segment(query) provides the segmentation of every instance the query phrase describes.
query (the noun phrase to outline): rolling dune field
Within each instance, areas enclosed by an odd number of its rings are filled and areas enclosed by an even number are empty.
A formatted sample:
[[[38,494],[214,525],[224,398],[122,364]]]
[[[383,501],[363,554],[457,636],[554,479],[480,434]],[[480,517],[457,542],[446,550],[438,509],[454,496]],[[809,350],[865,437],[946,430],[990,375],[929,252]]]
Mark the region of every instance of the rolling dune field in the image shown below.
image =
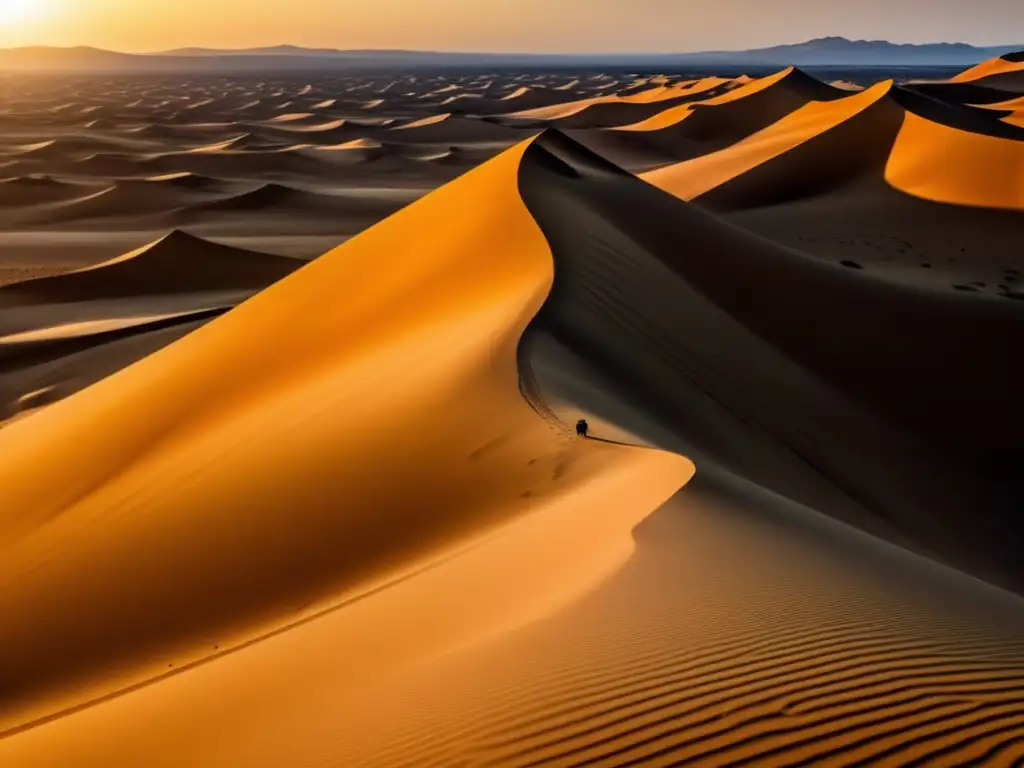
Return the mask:
[[[793,66],[765,76],[631,75],[573,72],[326,75],[0,77],[0,766],[40,768],[72,766],[1012,766],[1024,764],[1024,417],[1019,354],[1024,336],[1024,62],[1011,53],[943,81],[825,82]]]

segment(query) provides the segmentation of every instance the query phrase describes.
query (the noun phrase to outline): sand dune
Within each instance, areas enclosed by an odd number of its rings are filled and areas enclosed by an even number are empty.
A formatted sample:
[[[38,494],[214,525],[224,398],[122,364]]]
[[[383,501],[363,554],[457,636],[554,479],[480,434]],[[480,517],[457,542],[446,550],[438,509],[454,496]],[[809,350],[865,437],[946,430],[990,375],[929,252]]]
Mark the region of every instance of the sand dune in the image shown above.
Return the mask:
[[[261,148],[263,143],[256,137],[251,134],[242,134],[229,139],[212,144],[198,146],[187,150],[188,152],[197,154],[206,153],[218,153],[230,150],[233,151],[251,148]]]
[[[562,209],[555,177],[534,186],[551,199],[535,212],[550,238],[558,216],[587,221],[590,237],[579,244],[608,243],[599,254],[570,250],[561,257],[602,265],[613,254],[621,254],[601,280],[622,300],[632,281],[636,298],[626,303],[651,315],[644,336],[659,341],[658,353],[632,359],[640,340],[622,340],[620,353],[628,356],[618,368],[631,373],[630,387],[665,387],[662,398],[679,389],[678,376],[662,366],[676,365],[699,382],[699,358],[716,361],[703,375],[714,376],[727,353],[725,339],[710,328],[725,328],[722,319],[692,328],[695,298],[672,296],[666,266],[696,290],[817,377],[805,396],[792,402],[797,412],[785,416],[782,406],[800,378],[795,372],[771,374],[775,363],[759,357],[757,344],[739,345],[729,359],[745,361],[743,374],[736,371],[700,384],[732,412],[775,433],[800,456],[813,456],[817,473],[843,473],[833,481],[859,499],[876,499],[875,513],[898,528],[931,528],[928,510],[945,509],[942,528],[956,526],[965,539],[940,541],[947,534],[915,529],[913,536],[934,550],[948,548],[944,556],[970,561],[970,569],[993,567],[1002,542],[979,543],[977,555],[959,545],[982,533],[973,525],[973,512],[962,508],[936,488],[930,467],[945,453],[964,463],[946,474],[948,480],[991,499],[990,513],[1010,523],[1012,504],[1002,493],[1014,483],[1006,452],[1012,453],[1017,425],[1004,421],[1014,396],[1001,350],[1021,331],[1024,318],[1015,302],[984,300],[952,291],[929,293],[912,286],[898,285],[815,261],[734,228],[654,190],[591,157],[578,160],[580,148],[560,141],[554,149],[602,180],[586,205],[572,197],[573,208]],[[649,279],[622,244],[632,240],[662,261]],[[842,445],[814,437],[810,424],[835,424],[844,421]],[[903,443],[897,455],[885,456],[871,432],[891,423],[895,429],[882,442],[890,447]],[[883,339],[860,320],[860,302],[888,331]],[[852,400],[845,416],[835,395],[811,394],[825,383]],[[785,312],[774,295],[755,287],[775,283],[785,286]],[[803,318],[812,316],[829,328],[827,336],[807,327]],[[606,354],[612,354],[612,328],[598,335]],[[605,291],[588,285],[581,279],[581,295],[603,296]],[[1002,558],[1005,577],[1013,570],[1012,545]],[[603,228],[624,228],[630,235],[598,234],[598,221]],[[813,418],[808,410],[817,399],[828,412]],[[917,326],[909,322],[903,305],[914,302]],[[863,458],[843,454],[863,439]],[[573,316],[563,320],[576,335],[585,333]],[[886,463],[864,472],[855,468],[864,460]],[[664,283],[664,303],[655,303],[654,284]],[[889,476],[885,489],[865,486],[883,475]],[[646,324],[633,315],[626,326],[645,330]],[[597,340],[585,337],[579,345],[594,350]],[[993,343],[974,347],[970,341],[980,337]],[[939,423],[931,417],[937,411],[949,414]],[[761,482],[771,488],[777,480],[762,476]],[[699,342],[711,345],[706,353],[695,348]],[[603,310],[614,320],[622,310]],[[972,405],[954,414],[957,402]],[[714,429],[707,442],[720,442]],[[763,412],[754,404],[765,397]],[[876,377],[879,369],[892,376]],[[557,261],[560,246],[553,241]]]
[[[36,225],[54,225],[108,218],[124,220],[130,219],[142,224],[148,217],[165,215],[189,205],[196,205],[205,200],[215,199],[230,189],[208,176],[169,174],[138,180],[121,180],[104,189],[81,186],[78,198],[66,196],[57,202],[40,204],[26,209],[26,213],[17,220],[21,223]]]
[[[43,204],[65,202],[81,197],[91,191],[88,186],[69,183],[45,176],[29,176],[0,179],[0,207],[24,207]]]
[[[1021,209],[1019,177],[1024,147],[1024,133],[982,110],[942,104],[881,82],[864,91],[834,101],[809,103],[732,146],[645,174],[644,179],[686,200],[698,199],[718,210],[772,204],[826,191],[884,169],[884,179],[898,190],[937,202],[1008,209]]]
[[[533,85],[522,85],[509,93],[495,97],[477,96],[473,94],[461,94],[450,97],[441,105],[456,110],[463,110],[474,115],[495,115],[554,106],[566,102],[567,92],[572,92],[578,83],[570,83],[552,88]]]
[[[68,271],[0,287],[0,356],[4,370],[0,380],[0,421],[67,396],[132,362],[131,353],[142,357],[218,315],[296,269],[302,262],[213,243],[176,231],[158,241],[92,267]]]
[[[711,78],[685,87],[665,87],[645,88],[628,95],[613,94],[588,98],[572,102],[510,113],[503,116],[506,121],[514,121],[526,124],[535,123],[552,124],[564,129],[585,127],[594,128],[617,127],[640,121],[678,105],[686,105],[699,100],[708,98],[714,90],[724,85],[726,81],[716,78]]]
[[[163,293],[261,288],[293,271],[298,264],[293,260],[225,246],[203,240],[180,231],[175,231],[160,240],[116,258],[91,267],[63,274],[5,286],[0,291],[0,303],[55,302],[72,302]]]
[[[644,175],[645,180],[685,200],[693,200],[738,178],[738,182],[733,188],[721,191],[711,203],[720,209],[730,197],[734,204],[752,205],[754,196],[765,202],[776,202],[841,183],[865,171],[866,155],[877,151],[879,131],[886,131],[899,120],[898,110],[892,105],[882,103],[890,91],[891,82],[882,82],[871,88],[837,100],[810,102],[728,148],[656,170]],[[780,169],[771,161],[786,154],[786,166]],[[828,133],[840,129],[841,135],[825,138]],[[799,161],[794,152],[801,149]]]
[[[952,78],[952,82],[965,82],[1002,90],[1024,92],[1024,55],[1018,54],[1008,54],[1002,57],[991,59],[965,71]]]
[[[571,135],[594,150],[633,170],[645,170],[706,155],[772,126],[790,114],[813,103],[834,101],[847,97],[850,93],[826,85],[792,68],[721,92],[724,83],[714,79],[707,84],[707,98],[667,108],[642,121],[607,131],[580,131]]]
[[[191,212],[208,211],[233,212],[259,212],[271,210],[293,209],[300,212],[316,213],[338,208],[341,203],[339,198],[300,190],[277,184],[265,184],[255,189],[240,194],[191,206]]]
[[[759,116],[767,124],[811,100],[821,101],[840,98],[846,94],[811,77],[797,69],[790,67],[775,74],[754,80],[691,105],[686,104],[670,108],[632,126],[622,126],[626,130],[660,130],[678,124],[695,113],[702,115],[721,115],[721,127],[735,128],[739,123],[744,122],[743,117],[766,109],[769,114]],[[715,107],[730,104],[743,104],[743,110],[730,110],[731,114],[724,114],[720,111],[705,112],[704,107]],[[712,89],[725,84],[712,79]],[[708,132],[715,130],[709,127]]]
[[[17,632],[4,635],[7,729],[167,672],[166,655],[180,668],[310,615],[420,566],[501,522],[550,505],[550,517],[534,538],[564,517],[593,520],[595,509],[580,503],[619,500],[618,511],[599,525],[607,541],[573,568],[603,570],[621,559],[631,525],[688,479],[688,463],[673,455],[574,444],[535,415],[518,396],[514,349],[523,325],[540,305],[552,277],[543,237],[516,196],[519,148],[417,204],[184,340],[79,394],[0,431],[0,443],[22,446],[20,467],[5,461],[3,491],[6,515],[4,569],[21,587],[6,599],[51,601],[72,587],[81,612],[63,614],[67,632],[24,621]],[[75,485],[94,488],[86,499],[48,491],[31,481],[32,445],[49,452],[68,445],[65,429],[87,429],[115,402],[123,409],[133,398],[148,414],[78,463]],[[480,193],[496,198],[491,217],[454,223],[428,259],[404,234]],[[125,515],[113,530],[102,513],[139,482],[166,485],[169,471],[194,478],[142,516]],[[337,431],[332,412],[315,405],[346,368],[357,374],[339,394],[360,408],[344,414],[348,428]],[[410,462],[395,485],[395,463],[386,475],[368,474],[370,451],[390,451],[396,436],[403,433]],[[190,579],[157,580],[148,565],[152,546],[166,559],[192,563]],[[382,372],[418,370],[420,394],[412,401],[383,385]],[[492,238],[497,227],[509,258],[479,261],[464,247],[480,237]],[[419,515],[411,494],[418,476],[433,487],[431,508],[445,498],[446,515]],[[235,529],[244,520],[247,540],[222,546],[216,560],[208,558],[215,531]],[[293,426],[240,450],[239,437],[278,424],[277,408]],[[106,600],[109,578],[124,579],[136,586],[115,605]],[[361,545],[340,561],[335,547],[355,535],[378,540],[374,549]],[[66,525],[79,530],[77,552],[52,550]],[[81,553],[91,548],[105,567],[75,578]],[[375,423],[376,450],[353,427],[353,418]],[[310,334],[289,319],[321,305]],[[292,347],[287,366],[267,365],[278,356],[268,337]],[[458,413],[438,406],[456,393],[474,392],[478,401],[461,400]],[[360,284],[360,300],[336,301],[337,286]],[[135,603],[161,607],[158,622],[143,621]],[[621,494],[642,476],[647,490],[628,502]],[[129,451],[136,469],[113,479],[109,468],[123,465]],[[393,426],[393,438],[385,441],[373,403]],[[167,392],[164,410],[152,410],[154,386]],[[307,521],[309,536],[293,539],[297,514]],[[313,422],[295,420],[302,401],[312,406]],[[448,446],[425,464],[420,446]],[[259,510],[252,507],[251,483],[260,477]],[[551,565],[564,578],[567,565],[561,557]],[[439,322],[424,333],[423,319],[434,314]],[[239,343],[238,333],[251,334],[260,344]],[[54,640],[75,636],[74,650]],[[392,254],[386,264],[376,258],[382,247]],[[303,466],[310,483],[294,484]],[[464,469],[443,479],[451,462]],[[244,567],[258,553],[261,569]],[[398,539],[390,535],[396,523],[406,531]],[[388,317],[384,326],[366,322],[372,317]],[[415,434],[400,426],[415,417]],[[201,488],[220,488],[213,498]],[[415,650],[397,647],[400,658]]]
[[[464,143],[503,142],[510,144],[526,135],[523,131],[478,119],[465,118],[449,114],[441,114],[415,121],[409,124],[389,127],[386,133],[388,141],[395,141],[425,143]]]
[[[401,72],[219,78],[14,79],[1,83],[0,283],[0,310],[0,764],[35,766],[820,765],[1010,765],[1022,757],[1024,631],[1020,388],[1013,353],[1023,338],[1020,149],[1014,55],[948,82],[823,83],[792,67],[761,79],[618,72]],[[593,440],[575,439],[571,424],[587,417]]]
[[[191,190],[221,190],[225,187],[221,180],[188,172],[180,172],[157,175],[144,180],[151,184]]]
[[[447,120],[451,117],[451,113],[443,113],[431,116],[412,121],[403,125],[393,126],[390,130],[400,131],[424,127],[441,123]]]
[[[1018,137],[1008,138],[979,134],[936,123],[909,113],[898,135],[885,174],[886,180],[896,188],[926,199],[955,204],[1024,210],[1024,186],[1020,182],[1024,172],[1024,130],[1020,130]]]
[[[883,350],[856,344],[848,306],[903,307],[904,297],[841,270],[827,269],[729,226],[633,178],[559,134],[548,133],[467,174],[161,353],[0,432],[0,444],[23,446],[0,487],[11,503],[59,520],[41,528],[32,514],[4,520],[19,590],[3,600],[58,601],[74,572],[78,611],[58,614],[77,642],[66,648],[29,622],[2,639],[13,687],[0,756],[56,764],[68,757],[131,762],[149,757],[154,736],[171,719],[184,737],[165,745],[157,762],[445,764],[474,758],[512,766],[539,762],[855,758],[964,750],[1020,713],[1022,602],[740,482],[721,467],[744,467],[743,436],[796,447],[764,451],[760,470],[813,497],[818,472],[833,486],[832,512],[871,497],[868,515],[968,561],[969,529],[949,541],[925,510],[973,482],[950,463],[937,488],[931,448],[913,438],[921,423],[891,422],[854,372],[906,363],[893,379],[925,375],[932,350],[905,347],[921,335],[906,329]],[[655,514],[630,557],[629,531],[690,476],[689,464],[673,454],[567,439],[557,425],[579,407],[611,408],[639,435],[650,425],[676,448],[685,440],[708,462],[708,479]],[[83,499],[25,483],[35,450],[53,457],[73,429],[86,430],[116,403],[145,403],[151,418],[108,439],[89,465],[61,458],[93,492]],[[751,303],[763,273],[781,274],[794,300],[810,297],[832,332],[826,346],[792,336],[771,297]],[[960,350],[948,333],[965,323],[1004,323],[966,300],[936,335],[974,372],[985,354]],[[101,567],[84,575],[59,545],[65,528]],[[190,567],[171,583],[145,565],[152,548]],[[122,511],[156,482],[163,488],[140,515],[102,516],[112,503]],[[644,409],[593,390],[607,379],[643,394]],[[860,355],[840,377],[825,353],[836,345]],[[275,338],[293,348],[285,364],[265,345],[239,344],[244,338]],[[448,216],[480,197],[491,201],[482,217]],[[410,513],[425,486],[439,515]],[[595,375],[576,379],[561,355],[574,356]],[[414,367],[418,390],[385,384]],[[316,717],[294,719],[312,700],[333,703]],[[122,585],[118,604],[101,600],[115,574]],[[435,228],[427,253],[407,233]],[[200,461],[205,469],[186,486],[173,480]],[[318,306],[314,330],[289,319]],[[364,291],[338,303],[336,287],[358,283]],[[127,449],[136,457],[122,474],[108,475]],[[694,404],[713,402],[721,408],[710,422]],[[948,382],[975,405],[987,395]],[[163,408],[152,414],[152,387],[163,387]],[[905,396],[888,390],[885,401],[904,410]],[[798,431],[779,433],[810,408]],[[325,401],[359,403],[359,410],[325,406]],[[722,548],[742,557],[722,567]],[[496,258],[474,258],[483,243]],[[387,475],[371,472],[386,455]],[[987,559],[1001,544],[985,541]]]

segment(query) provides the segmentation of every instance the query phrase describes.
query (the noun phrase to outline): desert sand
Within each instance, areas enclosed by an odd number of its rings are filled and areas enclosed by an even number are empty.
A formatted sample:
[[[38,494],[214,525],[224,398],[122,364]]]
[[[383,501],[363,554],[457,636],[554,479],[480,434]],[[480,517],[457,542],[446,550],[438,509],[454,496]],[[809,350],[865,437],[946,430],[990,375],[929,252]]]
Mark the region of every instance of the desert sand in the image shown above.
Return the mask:
[[[1024,334],[1024,187],[1021,58],[1010,54],[944,82],[825,83],[793,67],[762,77],[564,73],[290,77],[6,77],[0,89],[0,765],[25,766],[1013,765],[1024,758],[1024,572],[1021,377],[1013,363]],[[582,416],[592,429],[585,441],[572,428]]]

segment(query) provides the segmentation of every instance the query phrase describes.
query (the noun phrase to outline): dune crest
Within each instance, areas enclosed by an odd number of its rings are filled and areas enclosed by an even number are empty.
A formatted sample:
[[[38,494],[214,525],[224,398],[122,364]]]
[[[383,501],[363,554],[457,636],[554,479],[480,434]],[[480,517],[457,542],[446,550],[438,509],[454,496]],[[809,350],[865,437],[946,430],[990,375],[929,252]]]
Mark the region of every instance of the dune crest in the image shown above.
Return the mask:
[[[1003,56],[987,60],[954,76],[950,81],[957,83],[975,83],[1008,75],[1017,75],[1024,72],[1024,57]]]
[[[690,477],[690,463],[673,455],[574,443],[528,408],[517,387],[516,346],[522,329],[544,300],[552,279],[551,252],[518,195],[516,177],[523,144],[396,215],[170,347],[47,409],[0,431],[0,451],[14,458],[0,466],[0,531],[6,546],[0,576],[18,587],[0,595],[0,613],[26,602],[75,605],[39,623],[28,619],[0,638],[6,685],[2,723],[6,731],[203,659],[343,602],[432,560],[499,524],[546,506],[602,517],[601,503],[612,503],[619,546],[607,550],[618,563],[631,526]],[[647,477],[647,491],[630,499],[606,486],[618,476],[635,488],[637,471]],[[67,468],[59,487],[41,482],[41,455]],[[482,196],[490,201],[485,215],[471,219],[453,214]],[[87,461],[75,458],[83,436],[94,437]],[[118,413],[126,419],[115,431],[104,427]],[[430,232],[429,239],[409,240],[407,231]],[[607,484],[596,496],[586,490],[592,482]],[[155,564],[178,562],[173,575]],[[116,580],[119,601],[105,599]],[[61,544],[75,530],[74,550]],[[574,488],[590,502],[575,505]],[[83,558],[98,564],[82,574]]]
[[[801,145],[842,124],[876,104],[888,95],[892,82],[880,82],[869,89],[833,101],[811,102],[795,110],[766,128],[725,149],[643,174],[642,178],[684,200],[691,200]]]
[[[810,77],[790,66],[774,74],[743,83],[736,87],[692,104],[683,104],[664,111],[631,126],[623,126],[621,130],[661,130],[677,124],[706,107],[715,107],[742,101],[757,94],[770,90],[773,97],[785,98],[787,92],[799,96],[801,104],[812,98],[822,99],[842,97],[842,92]],[[712,90],[730,82],[714,78],[703,81],[708,86],[699,90]]]

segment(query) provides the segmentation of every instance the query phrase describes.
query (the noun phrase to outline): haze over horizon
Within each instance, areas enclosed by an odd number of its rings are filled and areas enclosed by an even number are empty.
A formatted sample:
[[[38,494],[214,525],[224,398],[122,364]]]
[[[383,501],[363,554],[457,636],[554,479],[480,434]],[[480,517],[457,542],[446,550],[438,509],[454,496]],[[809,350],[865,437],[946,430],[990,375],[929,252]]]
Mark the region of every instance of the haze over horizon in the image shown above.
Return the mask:
[[[241,0],[223,0],[217,4],[183,0],[0,0],[0,47],[39,45],[66,46],[82,45],[127,52],[155,52],[184,47],[245,48],[289,44],[310,47],[540,53],[665,52],[757,48],[829,36],[888,40],[899,43],[962,42],[980,46],[1014,44],[1013,33],[1024,35],[1024,9],[1014,0],[980,0],[970,6],[945,0],[936,3],[923,0],[869,0],[859,5],[825,1],[810,7],[796,0],[709,2],[705,0],[592,0],[566,0],[554,9],[540,0],[498,0],[481,13],[467,0],[441,0],[427,5],[404,0],[380,0],[370,7],[352,0],[294,0],[286,5],[260,5]]]

